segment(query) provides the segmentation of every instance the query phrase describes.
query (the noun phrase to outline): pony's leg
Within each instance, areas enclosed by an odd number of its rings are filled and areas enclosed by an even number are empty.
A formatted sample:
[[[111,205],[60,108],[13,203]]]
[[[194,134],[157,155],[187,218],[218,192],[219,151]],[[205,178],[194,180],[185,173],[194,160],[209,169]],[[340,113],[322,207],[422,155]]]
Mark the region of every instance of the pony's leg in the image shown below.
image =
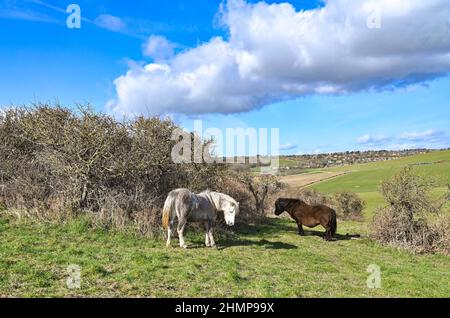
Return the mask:
[[[216,246],[215,241],[213,235],[213,226],[210,222],[209,225],[209,229],[208,233],[209,235],[210,247],[215,248]]]
[[[166,246],[169,247],[171,243],[171,237],[173,232],[173,228],[174,224],[173,221],[170,221],[168,226],[167,233],[167,239]]]
[[[187,221],[179,221],[178,227],[177,228],[179,239],[180,247],[185,248],[187,248],[187,245],[185,243],[183,234],[186,222]]]
[[[169,225],[167,232],[167,236],[166,247],[169,247],[171,242],[172,229],[171,229]]]
[[[210,243],[209,231],[210,227],[208,222],[205,222],[205,228],[206,232],[205,239],[205,245],[206,247],[210,247],[211,246]]]
[[[326,240],[328,241],[332,241],[331,227],[330,229],[329,227],[326,231]]]
[[[325,241],[330,241],[331,239],[331,228],[328,226],[324,226],[325,230],[325,232],[323,236],[323,239],[327,240]]]
[[[305,235],[302,225],[302,223],[298,222],[297,223],[298,227],[299,235],[303,236]]]

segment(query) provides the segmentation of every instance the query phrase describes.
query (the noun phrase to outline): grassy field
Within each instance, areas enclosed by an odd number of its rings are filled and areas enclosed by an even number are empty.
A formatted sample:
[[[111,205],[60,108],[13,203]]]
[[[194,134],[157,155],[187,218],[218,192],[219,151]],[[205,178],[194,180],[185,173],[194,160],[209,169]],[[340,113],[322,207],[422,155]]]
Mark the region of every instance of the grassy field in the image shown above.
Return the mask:
[[[311,187],[325,193],[333,193],[339,191],[346,190],[358,193],[366,202],[367,206],[365,212],[366,217],[370,217],[375,207],[383,203],[383,199],[379,193],[379,186],[381,181],[397,173],[402,167],[411,166],[417,173],[427,177],[434,182],[434,186],[433,193],[437,196],[443,193],[446,189],[447,184],[450,184],[450,151],[439,151],[388,161],[323,169],[318,170],[315,174],[315,179],[320,179],[321,173],[325,179],[334,172],[343,174],[334,178],[312,184]],[[308,178],[308,173],[299,177]],[[298,184],[302,180],[297,180]]]
[[[412,166],[417,173],[431,177],[435,180],[437,186],[443,186],[450,183],[450,151],[438,151],[432,152],[422,155],[418,155],[394,160],[364,164],[339,167],[321,170],[325,171],[346,172],[352,172],[323,183],[317,184],[314,187],[323,192],[332,192],[340,190],[348,190],[361,193],[364,192],[373,192],[378,190],[379,183],[383,180],[399,171],[404,166]]]
[[[138,237],[131,234],[111,232],[90,228],[84,220],[71,221],[64,225],[47,225],[15,220],[0,213],[0,296],[36,297],[40,296],[85,297],[99,296],[166,297],[188,296],[197,297],[375,297],[450,297],[450,257],[442,255],[417,255],[376,244],[367,238],[367,222],[375,206],[383,202],[377,191],[379,182],[405,165],[412,164],[419,172],[436,178],[436,193],[441,192],[445,183],[450,181],[450,151],[445,151],[380,163],[330,169],[328,171],[352,171],[347,174],[312,185],[321,191],[330,192],[347,189],[358,192],[368,203],[365,222],[338,222],[338,241],[328,243],[311,231],[304,237],[298,236],[293,222],[284,218],[271,219],[265,225],[250,225],[238,224],[234,229],[234,234],[222,234],[217,237],[219,249],[215,250],[203,248],[204,234],[188,231],[187,243],[191,246],[186,250],[176,247],[177,240],[173,241],[173,248],[165,248],[163,240]],[[369,275],[366,270],[371,263],[381,267],[382,286],[378,289],[369,289],[365,283]],[[81,285],[79,289],[69,289],[65,283],[68,277],[67,266],[74,264],[81,266]],[[346,233],[361,234],[363,238],[347,239]]]
[[[373,297],[395,297],[450,296],[449,265],[450,258],[440,255],[415,256],[409,253],[379,246],[366,239],[339,240],[329,243],[314,234],[299,238],[291,221],[280,219],[274,220],[265,225],[253,226],[239,226],[236,230],[237,235],[230,237],[219,237],[220,248],[216,250],[201,248],[203,234],[189,234],[190,248],[186,250],[174,247],[166,249],[161,241],[139,238],[129,235],[90,229],[81,221],[74,221],[64,226],[17,223],[2,216],[0,220],[0,231],[2,238],[0,249],[0,296],[35,297],[39,296],[88,297],[92,296],[173,297],[183,296],[262,297],[350,297],[354,296]],[[382,285],[380,289],[369,289],[366,285],[368,264],[377,264],[381,269]],[[67,267],[70,263],[81,266],[81,284],[79,289],[67,289]],[[353,232],[363,225],[351,222],[341,223],[339,233]]]

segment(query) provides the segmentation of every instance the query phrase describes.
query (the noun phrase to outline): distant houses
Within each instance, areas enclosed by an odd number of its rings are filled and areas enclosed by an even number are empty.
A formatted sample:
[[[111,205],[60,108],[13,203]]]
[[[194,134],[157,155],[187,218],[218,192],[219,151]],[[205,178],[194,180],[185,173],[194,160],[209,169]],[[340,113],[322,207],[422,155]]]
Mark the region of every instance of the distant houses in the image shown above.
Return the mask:
[[[385,161],[413,155],[426,153],[432,151],[427,149],[407,149],[409,150],[389,151],[385,150],[377,151],[351,151],[335,153],[330,153],[307,155],[297,155],[283,156],[283,159],[287,159],[298,162],[298,165],[288,167],[291,169],[295,168],[300,169],[322,168],[340,166],[365,163]],[[285,167],[281,167],[281,169],[286,169]]]
[[[282,174],[291,174],[300,173],[306,169],[312,169],[333,167],[384,161],[391,160],[414,155],[427,153],[436,150],[424,149],[406,149],[408,150],[389,151],[385,150],[375,151],[352,151],[333,153],[329,153],[302,155],[294,155],[280,156],[280,168],[273,167]],[[252,157],[245,157],[223,158],[223,162],[233,162],[232,169],[239,171],[244,171],[250,169],[255,169],[258,167],[268,165],[262,164],[259,155]],[[288,161],[290,164],[283,164],[283,161]]]

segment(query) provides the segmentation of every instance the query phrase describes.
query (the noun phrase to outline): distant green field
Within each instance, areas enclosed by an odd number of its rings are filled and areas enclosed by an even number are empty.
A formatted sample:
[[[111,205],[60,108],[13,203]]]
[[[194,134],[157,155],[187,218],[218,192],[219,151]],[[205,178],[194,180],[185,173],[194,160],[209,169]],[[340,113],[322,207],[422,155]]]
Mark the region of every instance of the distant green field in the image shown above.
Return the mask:
[[[321,171],[348,171],[350,173],[312,185],[311,187],[325,193],[331,193],[346,190],[358,193],[366,202],[367,206],[365,212],[367,216],[372,215],[373,209],[378,205],[382,204],[383,200],[378,191],[381,181],[395,174],[403,167],[410,166],[421,175],[426,176],[433,180],[435,187],[433,192],[436,196],[442,193],[446,190],[446,185],[450,183],[450,151],[436,151],[430,153],[381,162],[355,165],[325,169],[321,169]]]
[[[434,178],[437,186],[445,186],[445,184],[450,183],[450,151],[437,151],[426,154],[407,157],[395,160],[380,162],[339,167],[320,170],[343,171],[351,171],[351,173],[329,180],[316,184],[313,187],[318,190],[329,193],[337,191],[346,190],[352,191],[360,193],[377,191],[381,181],[391,176],[400,170],[401,168],[409,165],[420,174]]]

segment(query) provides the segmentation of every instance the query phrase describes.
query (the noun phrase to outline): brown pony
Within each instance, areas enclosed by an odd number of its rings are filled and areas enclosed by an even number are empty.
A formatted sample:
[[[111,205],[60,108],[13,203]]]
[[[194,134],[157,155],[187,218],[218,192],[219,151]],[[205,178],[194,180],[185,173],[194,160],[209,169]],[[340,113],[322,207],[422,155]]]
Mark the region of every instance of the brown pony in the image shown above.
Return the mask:
[[[286,211],[297,223],[299,232],[300,235],[304,235],[303,226],[304,225],[310,228],[313,228],[320,224],[326,229],[324,238],[330,241],[335,234],[337,229],[336,212],[328,206],[322,205],[316,205],[312,206],[307,204],[301,200],[297,199],[279,198],[275,203],[275,215],[279,215]]]

